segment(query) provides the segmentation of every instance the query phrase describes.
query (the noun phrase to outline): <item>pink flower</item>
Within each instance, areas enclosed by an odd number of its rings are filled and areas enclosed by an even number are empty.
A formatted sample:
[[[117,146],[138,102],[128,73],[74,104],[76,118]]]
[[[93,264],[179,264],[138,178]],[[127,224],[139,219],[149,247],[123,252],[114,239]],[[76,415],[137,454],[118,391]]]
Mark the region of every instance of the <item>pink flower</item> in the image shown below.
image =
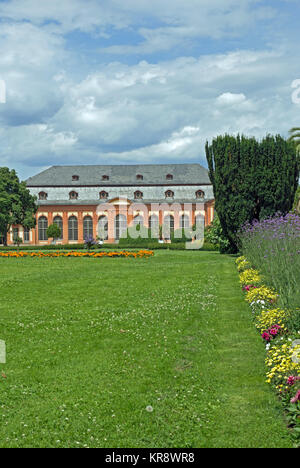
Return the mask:
[[[292,386],[298,381],[300,381],[300,376],[289,376],[287,380],[287,384],[291,386]]]
[[[298,403],[296,402],[300,401],[300,390],[298,390],[295,396],[295,397],[290,400],[291,403]]]
[[[295,383],[295,376],[289,376],[287,380],[287,383],[289,386],[293,386]]]
[[[257,287],[251,284],[249,285],[242,286],[244,287],[242,289],[245,291],[249,291],[253,288],[255,288]]]
[[[264,340],[268,342],[271,340],[271,337],[269,333],[265,332],[261,335]]]

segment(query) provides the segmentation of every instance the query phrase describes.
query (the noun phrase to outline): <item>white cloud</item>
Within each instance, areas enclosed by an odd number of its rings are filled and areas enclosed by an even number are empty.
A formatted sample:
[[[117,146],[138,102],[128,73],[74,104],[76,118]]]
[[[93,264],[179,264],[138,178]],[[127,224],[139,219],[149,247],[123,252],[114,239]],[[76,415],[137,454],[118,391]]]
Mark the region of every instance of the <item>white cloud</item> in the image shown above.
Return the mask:
[[[51,164],[147,162],[179,161],[204,161],[204,143],[217,134],[242,132],[260,137],[268,133],[286,133],[289,127],[299,124],[299,107],[291,102],[291,82],[300,77],[298,51],[294,48],[275,43],[270,47],[194,56],[190,56],[189,48],[205,38],[226,40],[243,36],[244,31],[260,21],[272,18],[273,10],[262,8],[262,2],[254,0],[190,0],[183,5],[181,0],[125,0],[71,0],[44,2],[34,0],[12,1],[0,4],[0,16],[4,17],[0,33],[0,78],[5,80],[7,91],[7,103],[0,105],[0,164],[19,168],[26,177]],[[180,47],[182,56],[172,55],[173,59],[157,59],[155,64],[144,59],[148,54],[168,51]],[[89,39],[83,53],[76,42],[71,48],[67,33],[84,32]],[[131,61],[116,62],[108,53],[142,54],[143,59],[138,63]],[[114,40],[114,46],[107,48],[105,38],[120,31],[120,40]],[[141,42],[126,40],[123,31],[138,33]],[[99,62],[99,48],[105,51],[106,63]],[[89,45],[95,48],[95,39],[98,49],[89,55]]]
[[[102,49],[108,53],[152,53],[156,51],[166,50],[199,37],[210,37],[215,39],[239,36],[259,21],[273,18],[277,12],[271,7],[262,7],[259,0],[190,0],[183,5],[182,0],[127,0],[69,0],[53,0],[49,2],[37,0],[13,0],[0,4],[0,16],[13,21],[28,21],[37,26],[57,34],[63,34],[77,30],[94,34],[107,38],[117,30],[138,30],[142,43],[133,45],[120,44]]]
[[[28,23],[16,24],[1,24],[0,69],[0,75],[6,84],[6,106],[0,106],[0,124],[5,125],[17,126],[26,124],[37,123],[54,115],[62,103],[62,93],[53,79],[58,67],[64,64],[67,55],[63,48],[64,40]]]
[[[228,106],[240,104],[246,101],[246,97],[243,93],[237,94],[236,94],[228,92],[221,94],[217,99],[217,104],[219,104],[222,106]]]
[[[219,108],[231,108],[231,110],[235,110],[237,112],[242,112],[240,111],[246,112],[258,110],[255,102],[249,99],[247,99],[244,93],[236,93],[226,92],[218,96],[215,102],[216,111]]]

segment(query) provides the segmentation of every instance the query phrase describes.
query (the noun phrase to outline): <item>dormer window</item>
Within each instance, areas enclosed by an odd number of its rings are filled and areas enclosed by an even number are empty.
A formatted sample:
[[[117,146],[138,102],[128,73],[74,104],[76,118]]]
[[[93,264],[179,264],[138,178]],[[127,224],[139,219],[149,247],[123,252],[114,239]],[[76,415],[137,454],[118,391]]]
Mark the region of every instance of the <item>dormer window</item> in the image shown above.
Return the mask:
[[[48,196],[49,195],[45,192],[40,192],[39,195],[39,200],[47,200]]]
[[[205,195],[205,194],[202,190],[198,190],[196,193],[196,198],[199,199],[204,199]]]
[[[102,178],[103,181],[108,181],[109,180],[109,176],[107,175],[103,175]]]
[[[74,200],[78,199],[78,193],[74,191],[71,191],[69,194],[69,196],[70,200]]]
[[[77,175],[73,175],[72,177],[72,181],[78,181],[79,180],[79,176]]]
[[[174,192],[171,190],[167,190],[165,193],[165,197],[168,198],[173,198],[174,196]]]
[[[166,180],[173,180],[173,175],[171,174],[167,174],[166,176]]]
[[[134,198],[137,199],[142,199],[143,197],[143,193],[140,191],[136,191],[134,194]]]
[[[106,200],[108,197],[108,193],[104,191],[101,191],[99,194],[99,198],[102,200]]]
[[[137,180],[143,180],[143,175],[139,174],[137,174],[136,177]]]

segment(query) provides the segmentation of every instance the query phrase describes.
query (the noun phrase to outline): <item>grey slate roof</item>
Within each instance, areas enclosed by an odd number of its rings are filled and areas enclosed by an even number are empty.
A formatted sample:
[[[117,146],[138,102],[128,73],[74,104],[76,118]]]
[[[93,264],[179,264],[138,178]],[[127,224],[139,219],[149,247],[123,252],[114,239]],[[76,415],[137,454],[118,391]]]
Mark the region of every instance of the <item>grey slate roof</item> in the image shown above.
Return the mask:
[[[53,166],[35,176],[29,178],[26,182],[28,187],[67,186],[108,186],[129,185],[135,186],[142,185],[178,185],[193,184],[198,185],[211,184],[207,169],[199,164],[150,164],[148,165],[90,165],[68,166]],[[166,180],[167,173],[173,175],[173,180]],[[79,181],[72,181],[73,175],[79,176]],[[106,181],[102,179],[103,174],[109,176],[109,180]],[[142,175],[144,180],[137,180],[136,175]]]

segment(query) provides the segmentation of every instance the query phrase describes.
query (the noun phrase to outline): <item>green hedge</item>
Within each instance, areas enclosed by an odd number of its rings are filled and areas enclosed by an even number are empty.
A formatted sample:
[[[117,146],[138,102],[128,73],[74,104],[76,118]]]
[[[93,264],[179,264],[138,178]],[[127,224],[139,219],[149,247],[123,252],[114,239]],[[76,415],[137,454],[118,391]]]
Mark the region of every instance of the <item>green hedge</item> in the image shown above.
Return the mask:
[[[145,239],[140,239],[144,242],[138,243],[130,242],[138,239],[124,239],[118,244],[103,244],[103,247],[97,246],[94,247],[95,250],[106,250],[135,249],[162,250],[186,250],[185,246],[185,242],[177,243],[168,243],[160,244],[157,240],[153,241]],[[68,250],[86,250],[85,244],[65,244],[63,245],[54,245],[32,246],[22,246],[18,249],[17,247],[12,246],[4,247],[0,247],[0,251],[27,251]],[[216,246],[205,242],[201,250],[208,251],[215,251],[219,249]]]
[[[71,244],[55,245],[52,244],[48,245],[44,245],[40,246],[30,245],[22,246],[22,244],[19,248],[14,246],[0,247],[0,251],[32,251],[39,250],[37,251],[46,250],[81,250],[85,249],[85,245],[83,244]]]

